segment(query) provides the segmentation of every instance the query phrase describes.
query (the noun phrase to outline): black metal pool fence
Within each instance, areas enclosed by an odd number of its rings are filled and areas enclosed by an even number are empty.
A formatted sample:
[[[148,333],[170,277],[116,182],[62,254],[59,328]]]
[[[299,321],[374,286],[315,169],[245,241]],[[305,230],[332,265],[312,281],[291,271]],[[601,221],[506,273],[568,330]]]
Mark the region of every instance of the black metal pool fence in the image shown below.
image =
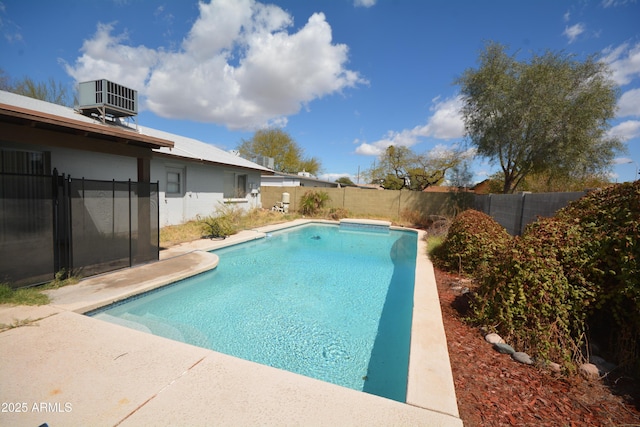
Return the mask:
[[[53,280],[57,272],[63,271],[84,276],[93,275],[158,259],[159,245],[158,183],[147,183],[128,181],[103,181],[72,178],[55,172],[49,175],[0,174],[0,283],[10,283],[12,287],[23,287]]]

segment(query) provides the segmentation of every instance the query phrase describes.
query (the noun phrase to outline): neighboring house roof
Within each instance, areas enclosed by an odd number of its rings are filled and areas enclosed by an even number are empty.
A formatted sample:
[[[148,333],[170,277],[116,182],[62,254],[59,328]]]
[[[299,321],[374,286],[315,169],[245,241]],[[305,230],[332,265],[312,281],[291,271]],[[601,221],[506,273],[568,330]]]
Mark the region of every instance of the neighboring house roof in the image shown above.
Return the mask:
[[[383,190],[385,189],[381,186],[377,184],[355,184],[355,187],[362,189],[370,189],[379,190]]]
[[[261,171],[265,175],[273,172],[269,169],[214,146],[195,139],[173,134],[155,129],[138,126],[136,130],[123,128],[108,124],[103,124],[98,120],[82,115],[71,108],[0,90],[0,114],[22,120],[31,120],[44,128],[55,126],[63,127],[85,133],[89,132],[94,136],[110,136],[122,139],[128,139],[152,147],[154,152],[173,157],[231,166]]]
[[[268,177],[272,179],[276,179],[279,177],[292,179],[302,181],[312,182],[324,184],[329,185],[334,187],[338,187],[339,185],[338,183],[329,181],[321,180],[315,177],[302,175],[285,173],[283,172],[269,171],[273,173],[273,177]]]
[[[486,194],[490,193],[490,189],[491,179],[486,179],[476,184],[472,187],[472,190],[477,194]]]
[[[439,185],[431,186],[424,189],[423,192],[439,193],[456,192],[473,192],[473,189],[466,187],[451,186]]]

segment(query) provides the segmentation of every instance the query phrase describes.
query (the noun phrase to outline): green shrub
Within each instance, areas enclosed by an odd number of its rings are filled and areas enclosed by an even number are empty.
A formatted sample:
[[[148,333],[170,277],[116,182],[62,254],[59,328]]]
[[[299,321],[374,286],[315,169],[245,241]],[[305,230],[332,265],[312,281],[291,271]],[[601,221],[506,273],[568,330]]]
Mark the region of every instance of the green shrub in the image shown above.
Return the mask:
[[[208,217],[201,220],[202,227],[203,237],[208,238],[225,238],[230,235],[234,233],[233,227],[227,218],[221,217]]]
[[[444,240],[444,236],[440,235],[433,235],[427,234],[426,238],[427,246],[427,253],[430,258],[434,258],[434,252],[438,251]]]
[[[584,342],[586,307],[593,303],[595,294],[593,288],[583,280],[577,280],[578,274],[568,268],[580,254],[582,236],[578,228],[554,218],[545,218],[534,223],[521,238],[516,238],[508,249],[495,258],[494,266],[481,278],[471,303],[474,322],[487,326],[499,333],[518,350],[528,352],[540,359],[564,362],[567,367],[577,355],[576,351]]]
[[[432,254],[434,263],[440,268],[450,271],[456,271],[463,274],[476,276],[483,275],[485,270],[490,266],[496,256],[505,249],[512,239],[505,229],[489,216],[476,210],[466,210],[454,218],[448,230],[446,237],[442,243]]]
[[[204,237],[211,238],[225,238],[230,235],[237,233],[238,230],[237,225],[242,217],[243,213],[240,209],[236,209],[225,206],[221,206],[214,215],[203,218],[199,218],[199,223]]]
[[[600,354],[635,375],[640,373],[640,182],[636,181],[593,192],[563,209],[553,218],[541,219],[528,226],[521,238],[516,238],[510,248],[494,259],[493,267],[485,270],[472,301],[473,321],[497,331],[521,351],[527,351],[540,359],[575,360],[585,356],[582,349],[595,339],[600,345]]]
[[[581,228],[583,236],[583,250],[580,257],[576,259],[574,269],[579,268],[580,274],[578,278],[592,285],[596,293],[595,304],[589,307],[589,327],[594,338],[609,349],[609,356],[622,367],[636,375],[640,375],[640,180],[632,183],[620,184],[596,191],[566,207],[558,213],[558,218]]]
[[[331,208],[328,214],[328,218],[332,220],[338,220],[349,217],[349,211],[343,208]]]
[[[302,215],[312,216],[316,216],[324,209],[326,204],[330,199],[328,193],[323,191],[316,191],[310,190],[305,192],[301,198],[300,204],[299,211]]]

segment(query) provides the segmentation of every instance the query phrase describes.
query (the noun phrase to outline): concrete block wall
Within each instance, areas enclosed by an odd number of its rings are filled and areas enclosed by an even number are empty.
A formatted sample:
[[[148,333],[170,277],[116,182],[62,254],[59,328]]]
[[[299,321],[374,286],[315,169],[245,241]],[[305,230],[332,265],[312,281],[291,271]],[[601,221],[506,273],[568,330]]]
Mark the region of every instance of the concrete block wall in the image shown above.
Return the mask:
[[[526,226],[540,217],[551,217],[558,210],[570,202],[584,196],[584,192],[549,193],[501,194],[477,195],[470,193],[428,193],[412,191],[373,190],[348,187],[344,188],[278,187],[261,187],[262,207],[268,209],[283,199],[281,194],[287,191],[290,195],[290,211],[294,212],[298,209],[301,198],[306,191],[325,191],[330,195],[329,208],[343,208],[349,211],[351,215],[365,215],[369,217],[401,218],[404,212],[420,212],[422,216],[437,215],[453,217],[464,209],[471,208],[485,212],[506,228],[511,235],[520,235]]]
[[[262,207],[268,209],[282,200],[282,193],[287,192],[290,196],[290,211],[297,211],[302,197],[307,191],[323,191],[329,194],[330,200],[326,205],[330,208],[342,208],[348,210],[351,215],[357,215],[378,216],[386,218],[400,218],[404,211],[417,211],[427,215],[434,215],[453,216],[461,209],[456,205],[460,202],[459,196],[454,193],[425,193],[412,191],[380,190],[361,189],[352,187],[338,188],[283,187],[261,187]]]
[[[579,199],[587,193],[584,192],[560,192],[556,193],[536,193],[502,194],[479,195],[475,196],[475,209],[482,211],[492,217],[508,231],[512,235],[521,235],[524,231],[527,225],[537,220],[538,217],[551,217],[560,209],[566,206],[572,201]]]

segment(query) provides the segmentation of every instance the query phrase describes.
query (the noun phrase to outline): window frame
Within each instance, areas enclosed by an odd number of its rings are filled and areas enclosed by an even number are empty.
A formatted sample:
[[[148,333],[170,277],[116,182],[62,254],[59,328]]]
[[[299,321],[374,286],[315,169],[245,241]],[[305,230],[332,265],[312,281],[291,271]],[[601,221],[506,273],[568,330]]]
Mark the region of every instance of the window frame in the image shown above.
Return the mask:
[[[248,188],[249,184],[249,175],[246,173],[242,173],[234,171],[224,171],[223,190],[223,197],[226,202],[246,202],[249,192]],[[228,180],[230,177],[233,181],[233,188],[230,193],[228,190]],[[240,184],[243,179],[242,188]]]
[[[186,172],[184,168],[168,166],[165,169],[165,197],[183,197],[185,193],[185,184]],[[169,191],[169,186],[177,183],[173,181],[170,181],[169,176],[173,174],[177,175],[178,179],[177,186],[178,184],[178,191]]]

